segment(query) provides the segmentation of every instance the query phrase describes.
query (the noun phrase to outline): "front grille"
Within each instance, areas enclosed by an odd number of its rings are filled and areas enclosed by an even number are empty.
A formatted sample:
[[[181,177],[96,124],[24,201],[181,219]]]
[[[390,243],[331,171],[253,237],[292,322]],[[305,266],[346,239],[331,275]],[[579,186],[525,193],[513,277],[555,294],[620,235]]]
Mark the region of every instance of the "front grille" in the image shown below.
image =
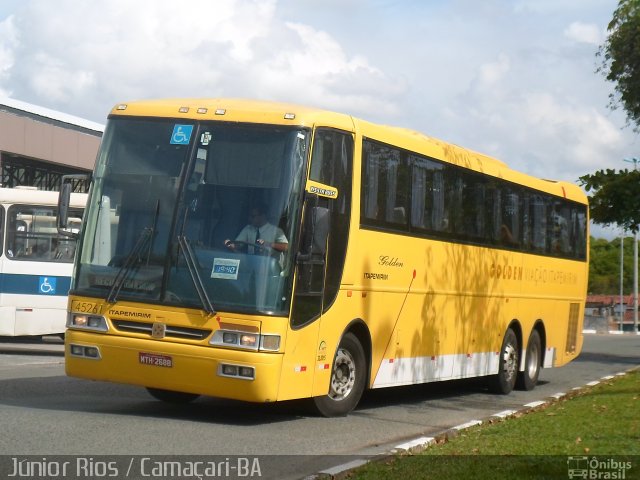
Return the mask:
[[[194,340],[202,340],[206,338],[211,334],[212,330],[173,326],[166,325],[165,338],[178,338]],[[120,331],[125,332],[151,335],[153,327],[153,323],[145,322],[140,322],[124,320],[111,320],[115,328]]]

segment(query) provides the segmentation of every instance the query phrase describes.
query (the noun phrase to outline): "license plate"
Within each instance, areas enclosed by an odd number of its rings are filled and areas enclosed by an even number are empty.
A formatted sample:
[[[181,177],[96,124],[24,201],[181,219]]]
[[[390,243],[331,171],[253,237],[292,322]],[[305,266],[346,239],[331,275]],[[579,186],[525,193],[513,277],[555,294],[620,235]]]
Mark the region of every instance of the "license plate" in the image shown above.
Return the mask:
[[[171,368],[173,365],[173,361],[171,356],[143,352],[139,352],[139,363],[146,365],[154,366]]]

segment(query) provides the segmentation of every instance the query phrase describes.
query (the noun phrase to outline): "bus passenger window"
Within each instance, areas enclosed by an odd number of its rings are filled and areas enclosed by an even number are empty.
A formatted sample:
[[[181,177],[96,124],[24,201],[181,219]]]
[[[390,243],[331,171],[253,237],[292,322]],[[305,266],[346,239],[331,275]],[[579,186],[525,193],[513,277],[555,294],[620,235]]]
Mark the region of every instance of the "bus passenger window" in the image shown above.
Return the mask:
[[[365,165],[363,171],[363,198],[362,217],[380,225],[402,230],[407,227],[407,220],[408,194],[412,181],[411,174],[407,165],[406,156],[400,150],[371,142],[365,142]]]
[[[9,219],[9,226],[7,240],[7,254],[9,258],[21,258],[27,256],[28,238],[27,240],[28,232],[28,224],[23,220],[18,220],[14,217]]]

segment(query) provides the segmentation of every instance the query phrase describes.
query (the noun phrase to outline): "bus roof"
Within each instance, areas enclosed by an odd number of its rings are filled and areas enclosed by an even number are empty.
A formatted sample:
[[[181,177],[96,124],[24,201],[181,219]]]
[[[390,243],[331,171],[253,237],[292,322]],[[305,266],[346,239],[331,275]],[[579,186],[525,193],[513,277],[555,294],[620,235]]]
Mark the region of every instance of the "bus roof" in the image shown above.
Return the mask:
[[[178,118],[201,120],[237,121],[257,123],[306,126],[310,127],[318,123],[325,121],[351,131],[354,129],[352,117],[348,115],[328,111],[316,108],[287,103],[238,99],[206,98],[165,99],[139,101],[117,104],[111,111],[111,115],[123,115]]]
[[[587,203],[586,195],[578,186],[570,182],[545,180],[511,169],[506,163],[489,156],[424,134],[410,129],[376,124],[347,115],[317,108],[289,103],[243,99],[211,98],[170,98],[135,101],[117,104],[111,111],[110,116],[130,116],[155,117],[196,120],[212,120],[284,125],[294,125],[306,127],[328,126],[358,133],[367,138],[394,145],[404,149],[519,184],[543,191],[581,203]]]

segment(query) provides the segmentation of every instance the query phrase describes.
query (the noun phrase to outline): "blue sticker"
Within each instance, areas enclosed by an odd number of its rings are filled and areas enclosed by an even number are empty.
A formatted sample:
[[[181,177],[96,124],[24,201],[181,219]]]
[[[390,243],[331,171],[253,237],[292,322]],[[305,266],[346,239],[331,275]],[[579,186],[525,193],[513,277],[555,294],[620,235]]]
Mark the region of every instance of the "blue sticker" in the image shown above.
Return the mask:
[[[54,277],[39,277],[39,293],[43,294],[56,295],[56,283],[57,279]]]
[[[178,145],[188,145],[189,143],[193,128],[193,125],[181,125],[177,124],[174,127],[170,143]]]
[[[240,260],[236,259],[214,258],[214,262],[213,267],[211,274],[211,278],[225,279],[230,280],[237,280],[238,275]]]

